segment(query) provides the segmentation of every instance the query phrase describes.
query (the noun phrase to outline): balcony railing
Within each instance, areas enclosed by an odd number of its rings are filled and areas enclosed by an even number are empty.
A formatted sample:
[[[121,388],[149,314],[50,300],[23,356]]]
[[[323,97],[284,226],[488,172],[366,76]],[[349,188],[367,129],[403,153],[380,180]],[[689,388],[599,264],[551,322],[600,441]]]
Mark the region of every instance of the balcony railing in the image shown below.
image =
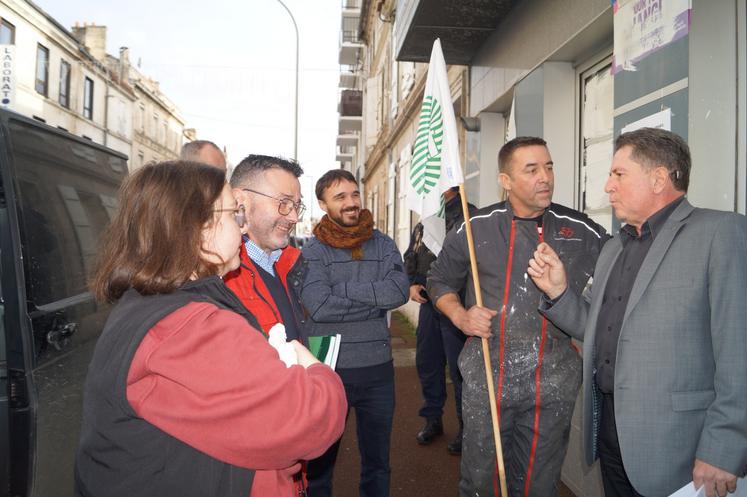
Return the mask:
[[[353,149],[357,148],[360,138],[360,133],[357,131],[349,131],[344,134],[337,135],[336,145],[340,147],[350,147]]]
[[[357,28],[354,30],[345,30],[341,32],[341,39],[342,43],[360,43],[360,39],[359,37]]]
[[[360,9],[361,7],[361,0],[343,0],[342,3],[342,8],[345,9]]]
[[[362,116],[362,90],[341,90],[340,111],[340,116]]]

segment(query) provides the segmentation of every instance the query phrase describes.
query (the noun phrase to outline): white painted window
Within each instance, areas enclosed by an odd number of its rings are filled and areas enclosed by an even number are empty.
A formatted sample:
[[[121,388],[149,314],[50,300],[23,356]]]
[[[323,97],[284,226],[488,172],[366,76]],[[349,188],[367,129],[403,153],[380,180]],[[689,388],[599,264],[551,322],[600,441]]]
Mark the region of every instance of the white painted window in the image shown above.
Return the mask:
[[[365,106],[363,110],[365,127],[365,146],[368,151],[374,146],[378,138],[379,130],[378,122],[379,118],[378,116],[380,107],[379,102],[379,86],[380,77],[377,75],[366,80],[366,93]]]
[[[404,102],[414,86],[416,73],[415,70],[415,62],[400,62],[401,80],[401,98]]]
[[[409,243],[410,233],[412,229],[410,210],[407,200],[412,147],[410,143],[407,143],[400,153],[399,164],[399,179],[398,202],[398,211],[396,231],[397,236],[395,240],[401,251],[404,252]]]
[[[610,71],[611,59],[607,58],[581,74],[581,113],[580,144],[581,171],[579,177],[580,209],[610,232],[612,227],[612,209],[604,189],[613,155],[613,77]]]
[[[396,163],[390,163],[388,170],[387,192],[386,221],[387,228],[386,231],[388,236],[394,238],[396,220],[395,217],[395,204],[396,182]]]
[[[395,38],[392,36],[391,49],[391,61],[390,82],[390,99],[391,107],[390,111],[392,120],[396,119],[398,113],[399,93],[399,75],[398,66],[399,64],[396,59],[396,52],[395,54],[396,47]]]

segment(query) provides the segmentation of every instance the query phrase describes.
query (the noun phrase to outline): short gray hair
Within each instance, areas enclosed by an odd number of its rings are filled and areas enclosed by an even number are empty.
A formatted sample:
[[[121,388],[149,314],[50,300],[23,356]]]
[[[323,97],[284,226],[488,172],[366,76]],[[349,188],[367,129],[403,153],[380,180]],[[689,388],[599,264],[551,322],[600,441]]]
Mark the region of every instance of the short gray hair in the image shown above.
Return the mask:
[[[199,156],[200,150],[206,146],[210,146],[214,148],[219,152],[222,153],[221,149],[213,142],[206,140],[194,140],[183,145],[180,154],[180,159],[183,160],[201,162]]]

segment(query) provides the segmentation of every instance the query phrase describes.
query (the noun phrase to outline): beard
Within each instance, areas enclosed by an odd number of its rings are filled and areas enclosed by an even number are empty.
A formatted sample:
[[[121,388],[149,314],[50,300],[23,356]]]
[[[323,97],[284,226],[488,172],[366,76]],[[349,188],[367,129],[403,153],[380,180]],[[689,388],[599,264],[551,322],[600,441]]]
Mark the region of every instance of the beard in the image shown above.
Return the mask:
[[[337,224],[344,227],[353,227],[359,225],[359,221],[360,207],[355,207],[353,208],[348,208],[340,211],[339,215],[329,215],[330,219],[331,219]]]

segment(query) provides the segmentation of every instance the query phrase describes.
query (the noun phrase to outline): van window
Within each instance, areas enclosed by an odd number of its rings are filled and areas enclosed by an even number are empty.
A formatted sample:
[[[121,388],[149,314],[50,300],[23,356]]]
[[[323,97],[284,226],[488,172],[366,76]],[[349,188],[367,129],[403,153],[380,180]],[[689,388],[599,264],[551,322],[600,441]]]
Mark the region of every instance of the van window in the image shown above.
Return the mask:
[[[50,132],[34,128],[23,122],[11,120],[9,124],[13,145],[13,155],[18,185],[17,193],[20,205],[20,223],[25,275],[28,299],[36,307],[87,292],[86,281],[93,268],[97,247],[97,241],[116,208],[116,192],[126,165],[125,161],[91,146],[67,139]]]

